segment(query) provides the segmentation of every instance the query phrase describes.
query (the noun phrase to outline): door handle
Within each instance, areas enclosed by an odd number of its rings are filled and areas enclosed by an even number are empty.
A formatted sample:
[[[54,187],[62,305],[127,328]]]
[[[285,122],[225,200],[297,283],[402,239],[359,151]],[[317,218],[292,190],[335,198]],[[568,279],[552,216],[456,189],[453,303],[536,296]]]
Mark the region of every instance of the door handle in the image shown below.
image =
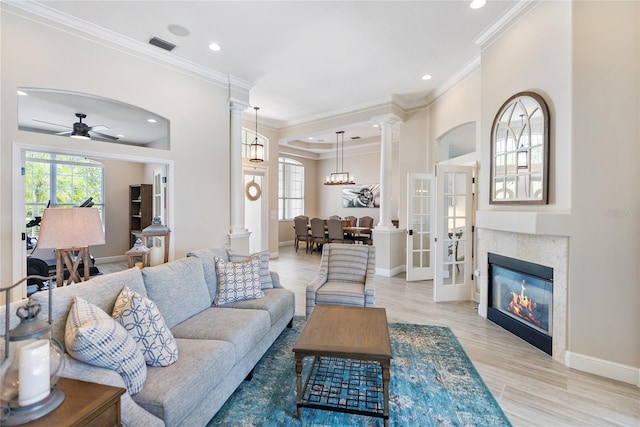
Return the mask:
[[[411,228],[409,231],[408,229],[408,233],[411,237],[413,235],[413,231]]]

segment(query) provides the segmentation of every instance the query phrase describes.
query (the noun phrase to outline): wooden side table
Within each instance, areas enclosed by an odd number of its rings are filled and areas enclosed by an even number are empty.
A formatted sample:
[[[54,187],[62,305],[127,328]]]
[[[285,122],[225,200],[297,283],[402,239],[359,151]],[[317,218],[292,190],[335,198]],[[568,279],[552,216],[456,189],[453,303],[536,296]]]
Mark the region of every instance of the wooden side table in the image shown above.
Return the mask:
[[[64,378],[60,378],[57,387],[65,393],[65,399],[59,407],[47,415],[26,425],[47,427],[56,426],[78,426],[107,427],[121,426],[121,419],[120,396],[125,393],[125,389],[111,386]]]

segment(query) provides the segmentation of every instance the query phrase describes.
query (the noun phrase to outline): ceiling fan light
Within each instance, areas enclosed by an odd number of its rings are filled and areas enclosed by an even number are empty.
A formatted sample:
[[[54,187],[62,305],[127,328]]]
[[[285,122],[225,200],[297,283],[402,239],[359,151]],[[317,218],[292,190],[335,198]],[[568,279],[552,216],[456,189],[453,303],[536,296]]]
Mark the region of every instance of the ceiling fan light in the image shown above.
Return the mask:
[[[71,138],[85,140],[89,140],[91,139],[89,134],[88,133],[84,134],[78,133],[72,133],[70,136]]]

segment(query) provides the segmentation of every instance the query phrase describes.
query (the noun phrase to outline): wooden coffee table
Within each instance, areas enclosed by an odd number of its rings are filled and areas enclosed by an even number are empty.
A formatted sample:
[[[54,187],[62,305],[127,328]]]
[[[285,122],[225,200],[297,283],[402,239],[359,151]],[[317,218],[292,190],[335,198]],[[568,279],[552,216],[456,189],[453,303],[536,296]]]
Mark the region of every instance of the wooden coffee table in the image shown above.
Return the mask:
[[[366,415],[383,418],[385,427],[389,422],[389,394],[390,362],[392,355],[386,313],[384,308],[365,308],[340,306],[318,305],[314,309],[293,349],[296,363],[297,399],[296,404],[299,419],[303,407]],[[313,362],[303,388],[302,379],[304,357],[313,357]]]

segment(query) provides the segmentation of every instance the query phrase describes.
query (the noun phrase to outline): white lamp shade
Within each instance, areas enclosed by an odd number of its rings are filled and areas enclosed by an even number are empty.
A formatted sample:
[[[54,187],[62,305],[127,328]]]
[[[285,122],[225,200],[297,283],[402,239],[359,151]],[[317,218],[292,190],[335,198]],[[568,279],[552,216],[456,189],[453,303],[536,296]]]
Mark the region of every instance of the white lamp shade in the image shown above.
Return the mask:
[[[80,247],[104,244],[105,240],[104,232],[98,210],[94,208],[49,208],[44,210],[41,222],[41,226],[37,244],[38,248],[57,248]]]

